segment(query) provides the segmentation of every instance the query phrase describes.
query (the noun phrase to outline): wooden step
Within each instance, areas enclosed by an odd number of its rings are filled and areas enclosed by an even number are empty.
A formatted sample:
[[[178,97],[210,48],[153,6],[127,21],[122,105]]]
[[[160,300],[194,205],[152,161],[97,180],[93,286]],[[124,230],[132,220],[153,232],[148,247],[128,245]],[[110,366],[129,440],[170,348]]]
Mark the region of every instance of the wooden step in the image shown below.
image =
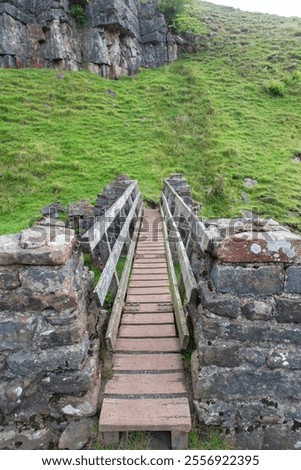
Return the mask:
[[[145,277],[143,276],[154,275],[159,276],[160,274],[160,278],[163,276],[168,278],[168,274],[167,267],[165,266],[159,268],[155,266],[156,267],[148,267],[134,266],[132,272],[131,279],[135,279],[138,276]]]
[[[155,399],[136,399],[104,398],[99,424],[99,432],[114,431],[184,431],[188,432],[191,428],[191,421],[188,401],[187,398]]]
[[[159,279],[155,276],[154,275],[154,279],[144,280],[135,280],[135,279],[130,281],[129,288],[141,288],[148,287],[146,288],[155,287],[169,287],[169,281],[167,277],[164,279]]]
[[[184,383],[184,377],[182,372],[175,372],[173,373],[151,374],[121,374],[115,373],[106,385],[105,390],[105,395],[155,395],[157,394],[162,395],[164,394],[169,395],[186,394],[186,389]]]
[[[144,313],[146,314],[138,313],[128,314],[124,313],[122,317],[122,325],[149,324],[147,325],[162,324],[174,324],[174,315],[171,311],[170,313],[158,313],[150,314]]]
[[[140,294],[142,295],[136,294],[128,294],[126,300],[126,302],[148,303],[161,302],[168,302],[172,303],[172,301],[171,294],[167,293],[165,294],[152,294],[146,295]]]
[[[173,325],[121,325],[119,332],[119,338],[156,338],[173,337],[177,337],[175,326]]]
[[[144,271],[139,274],[136,274],[132,273],[131,280],[130,282],[133,283],[138,281],[139,282],[140,281],[144,283],[147,281],[167,282],[169,283],[169,279],[167,274],[149,274],[149,271]]]
[[[166,260],[165,256],[161,256],[159,257],[155,257],[151,258],[145,257],[135,257],[134,263],[134,267],[137,265],[141,264],[144,265],[153,265],[153,267],[155,266],[166,265]]]
[[[139,303],[135,302],[135,303],[128,302],[125,304],[124,311],[126,313],[156,313],[156,314],[173,312],[173,307],[171,302],[165,302],[161,303],[155,302],[146,304],[144,303]]]
[[[128,295],[132,295],[130,294],[136,295],[163,294],[169,294],[170,292],[169,285],[163,286],[148,286],[150,285],[139,286],[139,287],[135,285],[134,287],[129,286],[128,291]]]
[[[172,354],[163,353],[161,354],[145,354],[142,356],[138,354],[115,354],[113,360],[113,370],[116,371],[177,371],[182,370],[183,366],[182,362],[181,355],[176,353]]]
[[[179,338],[153,338],[149,339],[143,338],[144,339],[138,338],[133,339],[123,338],[118,338],[116,342],[116,346],[115,348],[116,352],[124,352],[122,351],[132,352],[180,352],[181,348]]]

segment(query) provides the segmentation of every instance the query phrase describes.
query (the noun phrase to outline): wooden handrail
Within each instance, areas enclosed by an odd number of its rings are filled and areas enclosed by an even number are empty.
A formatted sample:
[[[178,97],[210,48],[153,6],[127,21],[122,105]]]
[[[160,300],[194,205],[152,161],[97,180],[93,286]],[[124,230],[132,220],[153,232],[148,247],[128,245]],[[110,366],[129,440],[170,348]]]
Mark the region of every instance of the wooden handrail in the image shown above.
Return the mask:
[[[143,211],[143,206],[141,204],[138,216],[133,235],[128,252],[126,261],[116,296],[114,302],[106,334],[106,344],[108,349],[112,351],[115,349],[115,345],[122,312],[123,310],[126,293],[134,257],[138,236],[139,231],[141,223]]]
[[[90,251],[92,252],[111,225],[120,211],[124,206],[130,196],[137,187],[137,181],[134,181],[124,192],[120,198],[100,217],[96,221],[92,227],[81,237],[81,243],[84,247],[88,246]]]
[[[184,244],[180,236],[180,234],[167,203],[166,197],[162,193],[162,208],[165,221],[166,219],[167,226],[170,225],[175,236],[176,236],[177,250],[180,265],[188,303],[190,302],[197,292],[197,285]]]
[[[101,305],[103,305],[112,280],[116,267],[118,261],[129,230],[130,224],[133,219],[135,215],[136,209],[140,207],[141,203],[141,196],[139,191],[132,205],[129,213],[117,239],[107,261],[103,270],[100,278],[93,292],[97,295]]]

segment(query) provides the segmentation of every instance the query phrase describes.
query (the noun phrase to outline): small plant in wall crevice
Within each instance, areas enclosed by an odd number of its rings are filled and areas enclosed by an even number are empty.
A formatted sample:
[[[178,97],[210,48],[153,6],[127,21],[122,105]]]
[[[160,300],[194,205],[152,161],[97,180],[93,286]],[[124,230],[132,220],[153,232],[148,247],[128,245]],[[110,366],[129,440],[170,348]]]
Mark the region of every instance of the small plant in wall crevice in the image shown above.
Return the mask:
[[[89,0],[70,0],[69,3],[70,11],[74,18],[77,24],[82,27],[87,26],[88,22],[85,9],[87,5],[89,2]]]

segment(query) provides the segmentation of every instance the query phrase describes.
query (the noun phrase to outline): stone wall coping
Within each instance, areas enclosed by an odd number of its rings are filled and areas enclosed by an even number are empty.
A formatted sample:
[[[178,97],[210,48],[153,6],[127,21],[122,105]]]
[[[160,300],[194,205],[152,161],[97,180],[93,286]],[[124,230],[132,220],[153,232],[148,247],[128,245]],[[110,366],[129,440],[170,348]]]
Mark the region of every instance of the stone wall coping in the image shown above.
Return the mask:
[[[69,260],[71,256],[76,243],[74,231],[60,226],[37,226],[24,230],[19,233],[0,236],[0,266],[15,265],[63,265]]]

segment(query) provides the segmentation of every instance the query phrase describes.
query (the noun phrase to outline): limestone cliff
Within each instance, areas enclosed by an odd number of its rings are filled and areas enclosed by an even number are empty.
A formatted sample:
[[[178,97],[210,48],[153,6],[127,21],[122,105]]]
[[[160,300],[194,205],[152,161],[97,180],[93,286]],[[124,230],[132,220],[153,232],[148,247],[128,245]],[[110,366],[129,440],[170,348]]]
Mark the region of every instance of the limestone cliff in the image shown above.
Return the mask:
[[[85,14],[88,24],[84,27],[78,25],[70,10],[72,1],[66,0],[0,0],[0,67],[20,68],[25,67],[57,67],[62,69],[77,70],[84,68],[108,78],[118,78],[123,75],[131,75],[141,67],[155,67],[168,63],[177,58],[177,43],[173,35],[169,33],[165,17],[158,11],[157,0],[150,0],[142,3],[138,0],[91,0],[87,2]]]

